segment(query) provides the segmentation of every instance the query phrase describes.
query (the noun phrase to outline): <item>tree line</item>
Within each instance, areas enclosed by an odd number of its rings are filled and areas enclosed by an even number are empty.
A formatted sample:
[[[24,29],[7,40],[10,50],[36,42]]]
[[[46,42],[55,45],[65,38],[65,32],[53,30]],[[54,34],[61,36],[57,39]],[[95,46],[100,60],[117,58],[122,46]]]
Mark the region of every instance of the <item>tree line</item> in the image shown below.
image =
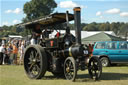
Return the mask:
[[[116,22],[108,23],[110,22],[103,23],[99,23],[93,22],[88,24],[86,23],[82,23],[81,26],[82,30],[85,31],[113,31],[116,35],[121,36],[126,36],[128,33],[128,23],[120,22]],[[73,26],[75,25],[71,24],[70,26],[71,26],[73,30],[74,27]]]
[[[110,22],[103,23],[99,23],[94,22],[90,23],[89,24],[87,23],[82,23],[81,25],[81,29],[84,31],[113,31],[116,35],[121,36],[125,36],[123,37],[128,36],[125,34],[128,34],[128,23],[120,22],[116,22],[108,23]],[[27,30],[23,28],[18,27],[17,29],[16,25],[8,26],[5,25],[0,28],[4,29],[0,32],[1,37],[7,37],[9,35],[17,35],[26,36],[27,34]],[[76,30],[74,28],[74,24],[69,24],[71,30]]]

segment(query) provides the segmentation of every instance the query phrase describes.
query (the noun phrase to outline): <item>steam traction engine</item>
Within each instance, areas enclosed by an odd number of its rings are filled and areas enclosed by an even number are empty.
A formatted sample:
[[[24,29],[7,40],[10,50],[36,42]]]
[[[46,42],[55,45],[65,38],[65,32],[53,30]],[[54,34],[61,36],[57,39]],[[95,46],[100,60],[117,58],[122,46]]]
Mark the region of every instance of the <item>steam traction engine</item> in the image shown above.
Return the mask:
[[[31,29],[32,29],[34,25],[39,24],[43,27],[48,28],[48,26],[50,26],[54,27],[54,25],[66,22],[66,20],[68,25],[68,21],[75,20],[75,30],[76,36],[73,36],[70,32],[70,30],[68,26],[66,27],[65,32],[64,34],[58,33],[57,34],[54,38],[47,38],[49,37],[42,38],[40,44],[36,45],[29,45],[26,49],[24,57],[24,68],[29,78],[36,79],[40,79],[45,75],[46,71],[52,72],[53,75],[58,76],[65,76],[66,79],[74,81],[76,77],[78,69],[83,70],[88,69],[91,78],[96,79],[96,80],[99,79],[102,72],[102,67],[100,62],[98,58],[94,57],[90,58],[89,61],[90,62],[87,62],[88,58],[86,55],[87,55],[87,51],[81,43],[81,36],[80,21],[81,23],[80,16],[80,9],[81,8],[78,7],[74,8],[74,16],[73,14],[65,13],[58,13],[52,14],[49,16],[48,16],[45,18],[23,24],[26,28]],[[49,33],[47,29],[47,34],[51,33],[50,32]],[[54,29],[55,31],[55,28]]]

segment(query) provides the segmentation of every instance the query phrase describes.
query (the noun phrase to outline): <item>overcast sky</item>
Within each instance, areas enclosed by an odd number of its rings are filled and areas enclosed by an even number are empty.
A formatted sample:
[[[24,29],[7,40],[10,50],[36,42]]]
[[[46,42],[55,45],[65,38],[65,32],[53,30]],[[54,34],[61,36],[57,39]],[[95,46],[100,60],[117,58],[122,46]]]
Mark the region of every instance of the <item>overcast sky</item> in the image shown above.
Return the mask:
[[[82,22],[87,23],[96,22],[100,23],[98,22],[128,22],[128,0],[55,0],[57,4],[57,8],[53,11],[56,12],[66,12],[64,11],[69,10],[70,13],[73,13],[73,7],[81,6],[81,17]],[[25,17],[25,14],[23,12],[23,6],[27,1],[31,1],[29,0],[0,0],[0,26],[7,25],[11,25],[15,24],[20,23],[23,17]]]

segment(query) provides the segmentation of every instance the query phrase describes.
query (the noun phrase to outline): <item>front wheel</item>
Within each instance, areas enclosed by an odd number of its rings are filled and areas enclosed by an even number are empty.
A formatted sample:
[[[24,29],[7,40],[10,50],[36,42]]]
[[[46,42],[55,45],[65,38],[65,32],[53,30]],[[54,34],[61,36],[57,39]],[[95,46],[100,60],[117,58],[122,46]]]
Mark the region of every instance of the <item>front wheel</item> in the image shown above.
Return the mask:
[[[98,80],[100,77],[102,73],[102,65],[99,59],[100,58],[95,57],[92,57],[89,62],[88,66],[88,70],[91,78],[95,80]]]
[[[77,74],[76,63],[74,58],[73,57],[69,57],[65,60],[64,65],[64,74],[67,80],[70,80],[75,81],[76,76]]]

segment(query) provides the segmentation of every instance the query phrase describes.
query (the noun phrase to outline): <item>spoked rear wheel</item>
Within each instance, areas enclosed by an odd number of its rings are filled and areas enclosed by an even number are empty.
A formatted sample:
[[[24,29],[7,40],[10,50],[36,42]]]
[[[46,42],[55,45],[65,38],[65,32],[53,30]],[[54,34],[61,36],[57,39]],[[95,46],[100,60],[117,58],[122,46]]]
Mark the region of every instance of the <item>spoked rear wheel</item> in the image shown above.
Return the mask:
[[[92,57],[89,62],[88,66],[88,70],[91,78],[95,80],[98,80],[100,77],[102,73],[102,65],[99,59],[100,58],[95,57]]]
[[[74,59],[75,58],[69,57],[65,60],[64,65],[64,74],[67,80],[70,80],[75,81],[75,79],[77,74],[76,63]]]
[[[47,60],[46,55],[44,50],[41,46],[37,45],[32,45],[30,46],[26,49],[26,51],[24,57],[24,68],[26,72],[26,74],[27,74],[29,78],[34,79],[39,79],[43,77],[46,71],[47,67]]]

